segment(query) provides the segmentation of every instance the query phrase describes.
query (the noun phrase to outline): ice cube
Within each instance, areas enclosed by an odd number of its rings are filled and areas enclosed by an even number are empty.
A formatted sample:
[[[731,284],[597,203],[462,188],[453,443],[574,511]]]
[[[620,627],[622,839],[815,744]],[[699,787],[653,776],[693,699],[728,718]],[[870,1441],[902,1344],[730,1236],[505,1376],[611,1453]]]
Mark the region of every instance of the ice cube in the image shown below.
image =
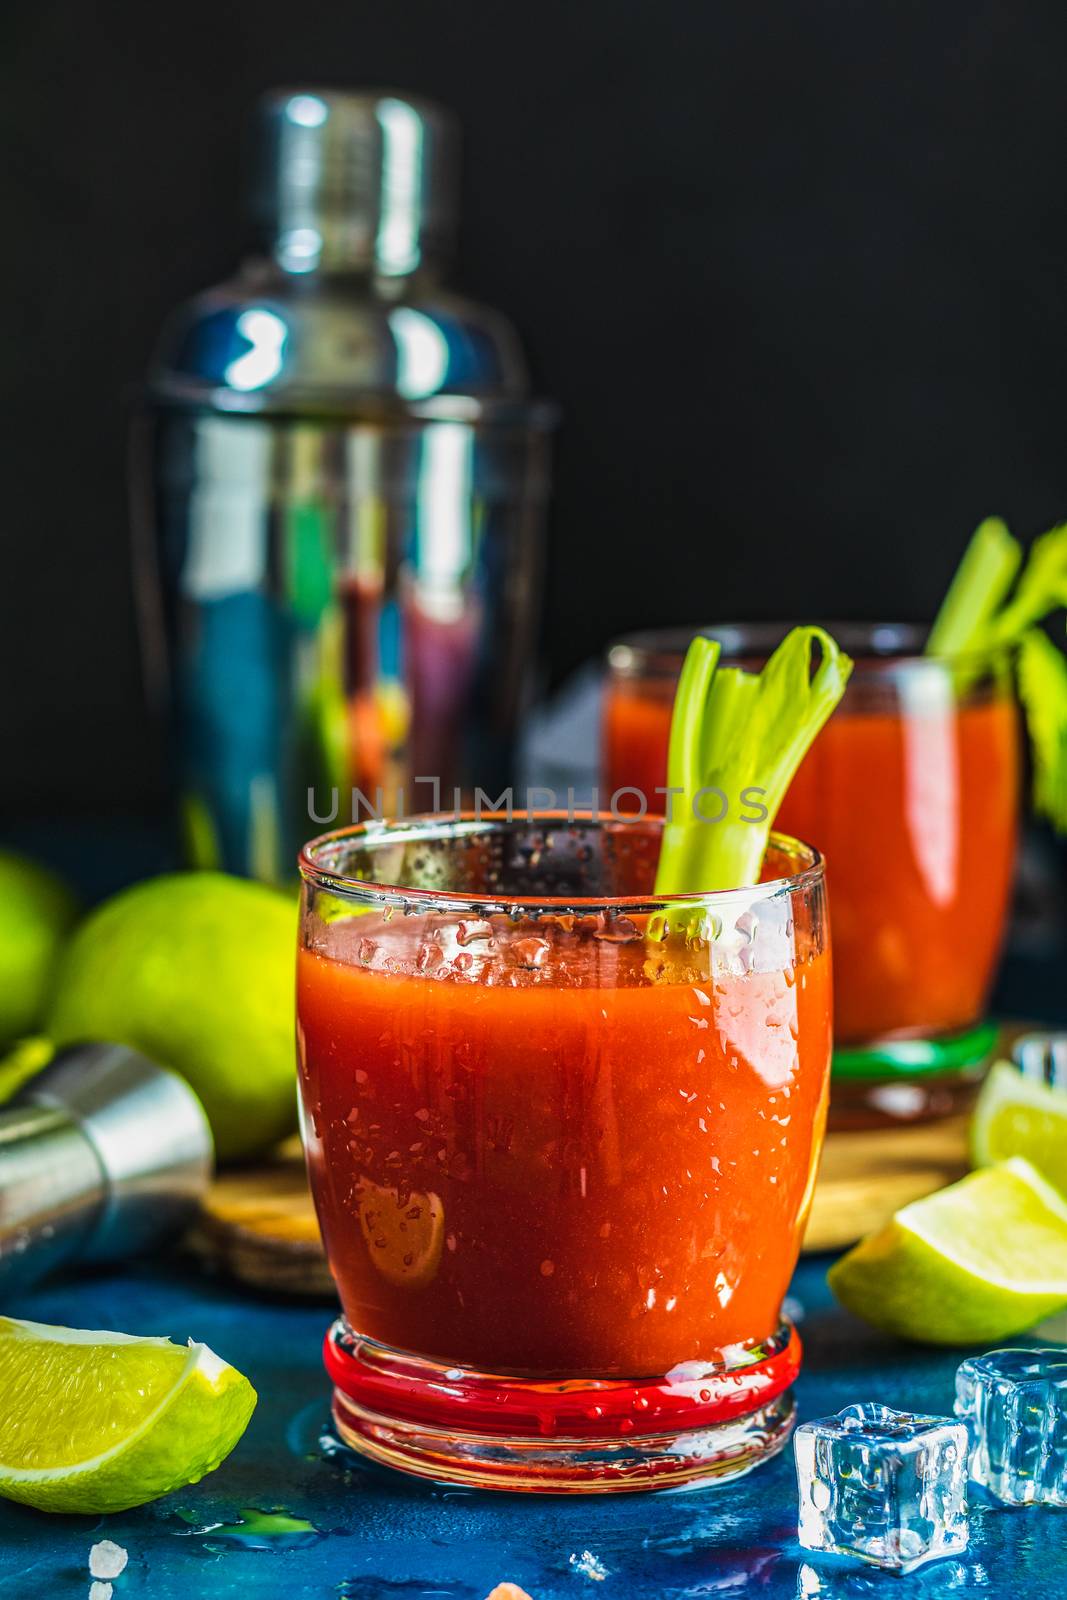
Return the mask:
[[[108,1580],[119,1576],[126,1567],[128,1560],[128,1553],[123,1547],[108,1538],[96,1543],[91,1547],[89,1555],[89,1568],[91,1576],[96,1579]]]
[[[955,1411],[967,1424],[970,1435],[970,1477],[1001,1501],[1014,1506],[1033,1504],[1067,1506],[1067,1350],[1060,1348],[1007,1348],[965,1360],[957,1370]]]
[[[964,1425],[949,1418],[899,1411],[873,1402],[850,1405],[835,1415],[801,1425],[795,1435],[795,1455],[800,1494],[799,1539],[803,1549],[851,1557],[905,1573],[928,1561],[957,1553],[967,1547],[967,1433]]]

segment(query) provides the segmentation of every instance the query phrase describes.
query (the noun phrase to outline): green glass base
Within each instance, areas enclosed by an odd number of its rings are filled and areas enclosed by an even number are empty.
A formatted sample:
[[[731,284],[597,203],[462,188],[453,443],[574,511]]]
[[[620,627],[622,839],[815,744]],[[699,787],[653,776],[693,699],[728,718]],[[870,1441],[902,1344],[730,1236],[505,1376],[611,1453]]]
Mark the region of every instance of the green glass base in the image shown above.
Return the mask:
[[[868,1081],[971,1073],[983,1064],[995,1049],[1000,1036],[999,1025],[989,1020],[971,1029],[933,1039],[908,1039],[881,1041],[861,1049],[838,1048],[834,1050],[832,1068],[834,1080]]]
[[[1002,1032],[996,1023],[987,1021],[967,1030],[933,1039],[910,1039],[879,1041],[864,1049],[840,1049],[834,1052],[829,1127],[839,1133],[929,1122],[968,1111],[985,1068],[996,1051]]]

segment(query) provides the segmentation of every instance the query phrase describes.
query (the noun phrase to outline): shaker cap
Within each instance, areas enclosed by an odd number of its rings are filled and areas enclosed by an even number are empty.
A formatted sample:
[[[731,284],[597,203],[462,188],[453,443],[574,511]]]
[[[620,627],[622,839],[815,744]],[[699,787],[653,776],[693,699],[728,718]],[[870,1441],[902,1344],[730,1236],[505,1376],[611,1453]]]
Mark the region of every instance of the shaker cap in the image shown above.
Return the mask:
[[[259,102],[252,212],[277,263],[287,272],[364,270],[395,277],[409,275],[426,262],[440,261],[451,253],[456,216],[457,127],[451,115],[436,104],[404,94],[307,88],[269,91]]]

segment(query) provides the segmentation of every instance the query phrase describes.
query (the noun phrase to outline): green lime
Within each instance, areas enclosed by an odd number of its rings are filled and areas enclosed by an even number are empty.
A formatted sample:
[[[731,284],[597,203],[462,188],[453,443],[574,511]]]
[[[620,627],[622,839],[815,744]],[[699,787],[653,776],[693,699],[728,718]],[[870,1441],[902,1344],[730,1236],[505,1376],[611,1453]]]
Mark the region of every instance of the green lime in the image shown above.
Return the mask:
[[[26,1081],[50,1062],[55,1054],[55,1048],[52,1041],[41,1036],[31,1036],[16,1042],[0,1060],[0,1105],[9,1100],[22,1086]]]
[[[199,1479],[219,1465],[242,1436],[257,1401],[250,1382],[203,1344],[175,1345],[167,1339],[71,1329],[0,1317],[0,1481],[0,1495],[48,1511],[99,1514],[128,1509]]]
[[[220,1159],[245,1156],[271,1146],[295,1126],[294,1001],[296,909],[292,899],[264,885],[214,872],[192,872],[153,879],[120,893],[86,918],[70,942],[59,965],[46,1030],[57,1046],[89,1038],[128,1044],[185,1076],[201,1100],[210,1121]]]
[[[983,1085],[975,1110],[971,1130],[972,1154],[977,1166],[988,1166],[1012,1156],[1023,1156],[1062,1192],[1067,1195],[1067,1093],[1021,1073],[1007,1062],[994,1065]]]
[[[0,1048],[32,1030],[40,1020],[46,1001],[52,972],[59,949],[77,914],[76,900],[61,880],[44,868],[20,856],[0,850]]]
[[[903,1207],[886,1226],[860,1243],[829,1269],[829,1284],[843,1305],[870,1324],[903,1338],[937,1344],[991,1343],[1019,1333],[1067,1303],[1067,1203],[1026,1160],[1018,1158],[975,1173],[930,1196]]]

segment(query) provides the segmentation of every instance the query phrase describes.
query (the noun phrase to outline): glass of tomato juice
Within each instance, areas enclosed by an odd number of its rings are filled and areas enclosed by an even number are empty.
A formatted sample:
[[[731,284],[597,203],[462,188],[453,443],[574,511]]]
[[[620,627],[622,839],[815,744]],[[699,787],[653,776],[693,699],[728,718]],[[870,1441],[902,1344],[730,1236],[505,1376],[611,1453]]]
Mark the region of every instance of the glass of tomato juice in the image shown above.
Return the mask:
[[[904,1121],[952,1110],[966,1095],[996,1036],[983,1015],[1005,927],[1015,861],[1020,797],[1020,734],[1011,649],[955,659],[922,654],[923,630],[891,624],[829,624],[830,631],[856,663],[844,697],[802,762],[777,816],[777,825],[815,843],[826,859],[833,923],[835,1040],[833,1113],[835,1125],[860,1125],[887,1116]],[[623,639],[610,648],[602,727],[603,797],[629,785],[660,810],[673,697],[686,647],[696,631],[721,640],[724,658],[761,665],[788,627],[770,624],[669,630]],[[634,794],[621,796],[620,808],[639,806]]]
[[[324,1346],[339,1434],[359,1452],[420,1476],[490,1488],[587,1492],[651,1488],[741,1473],[781,1447],[789,1432],[800,1342],[780,1312],[808,1215],[825,1123],[831,1039],[831,982],[822,860],[808,845],[773,835],[758,886],[661,900],[652,894],[662,821],[530,814],[376,822],[316,839],[303,850],[297,1001],[302,1124],[313,1196],[343,1311]]]

